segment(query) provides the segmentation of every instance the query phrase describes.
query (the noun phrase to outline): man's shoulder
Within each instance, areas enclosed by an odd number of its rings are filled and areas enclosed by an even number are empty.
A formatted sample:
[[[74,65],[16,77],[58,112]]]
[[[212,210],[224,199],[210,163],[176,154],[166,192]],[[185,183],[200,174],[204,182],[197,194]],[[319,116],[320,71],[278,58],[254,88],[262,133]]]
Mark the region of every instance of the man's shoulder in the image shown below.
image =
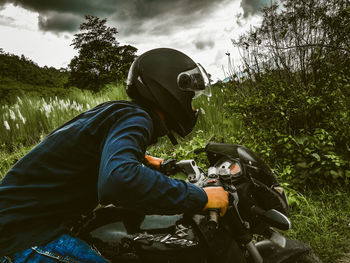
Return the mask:
[[[119,120],[120,123],[125,121],[129,122],[142,123],[143,125],[152,126],[153,122],[153,116],[152,111],[141,106],[134,102],[130,101],[119,100],[117,101],[108,101],[101,104],[90,110],[94,112],[101,117],[98,118],[104,118],[104,116],[112,121]]]
[[[129,107],[132,108],[137,108],[142,109],[142,107],[137,104],[136,103],[132,101],[122,100],[110,100],[112,101],[107,101],[100,104],[94,107],[93,109],[101,109],[110,107],[125,108]]]
[[[63,131],[68,132],[72,132],[76,134],[80,133],[82,130],[86,130],[90,133],[98,133],[99,130],[105,130],[107,129],[116,123],[120,123],[126,120],[139,123],[140,121],[142,124],[146,123],[149,127],[152,123],[152,119],[147,112],[147,111],[135,103],[128,101],[119,100],[117,101],[107,101],[96,106],[76,116],[76,117],[65,123],[49,134],[52,135]]]
[[[117,111],[125,109],[131,109],[141,113],[148,113],[148,110],[147,110],[141,106],[136,103],[131,101],[121,100],[116,100],[112,101],[107,101],[101,104],[100,104],[90,110],[115,110]]]

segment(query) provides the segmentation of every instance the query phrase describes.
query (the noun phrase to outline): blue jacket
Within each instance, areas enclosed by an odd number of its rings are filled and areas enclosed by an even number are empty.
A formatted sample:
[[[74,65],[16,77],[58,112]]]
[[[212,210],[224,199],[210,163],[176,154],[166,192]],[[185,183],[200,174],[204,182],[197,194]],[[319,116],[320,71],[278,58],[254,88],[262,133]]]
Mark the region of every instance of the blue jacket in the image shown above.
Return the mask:
[[[169,213],[178,213],[199,211],[205,206],[207,199],[205,192],[200,188],[184,181],[171,179],[156,171],[142,165],[147,146],[158,137],[165,135],[159,117],[151,111],[146,110],[131,102],[123,101],[116,101],[103,104],[79,115],[52,132],[39,144],[14,165],[0,183],[0,255],[8,255],[22,249],[48,242],[60,234],[67,231],[71,224],[79,218],[81,214],[85,214],[94,209],[98,203],[106,204],[110,203],[127,207],[147,209]]]

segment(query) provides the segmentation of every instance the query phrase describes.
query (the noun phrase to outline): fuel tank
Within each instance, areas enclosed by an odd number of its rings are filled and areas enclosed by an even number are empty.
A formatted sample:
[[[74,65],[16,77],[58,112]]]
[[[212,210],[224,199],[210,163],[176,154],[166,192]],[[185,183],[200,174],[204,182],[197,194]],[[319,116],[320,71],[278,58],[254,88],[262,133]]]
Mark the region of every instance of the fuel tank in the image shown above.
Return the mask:
[[[112,207],[107,209],[103,208],[103,218],[96,217],[89,228],[89,232],[87,236],[87,242],[93,245],[106,258],[114,262],[204,262],[203,250],[192,226],[185,220],[183,215],[143,215],[136,212],[120,208]]]

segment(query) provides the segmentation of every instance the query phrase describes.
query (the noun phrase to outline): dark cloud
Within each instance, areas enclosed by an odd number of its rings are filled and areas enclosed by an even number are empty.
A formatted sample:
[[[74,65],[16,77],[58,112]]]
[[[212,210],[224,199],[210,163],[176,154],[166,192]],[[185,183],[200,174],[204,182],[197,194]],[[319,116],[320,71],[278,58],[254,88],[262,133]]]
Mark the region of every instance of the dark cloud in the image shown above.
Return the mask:
[[[113,16],[113,20],[123,35],[129,35],[147,32],[153,35],[167,35],[172,33],[172,32],[184,29],[190,29],[195,23],[207,18],[210,13],[214,11],[217,4],[222,3],[229,2],[233,0],[173,0],[169,1],[159,0],[133,0],[135,1],[130,1],[121,8],[117,9]]]
[[[78,29],[81,22],[81,17],[76,16],[72,14],[60,13],[51,13],[47,15],[39,15],[39,19],[38,23],[39,27],[42,31],[60,32],[64,31],[69,32],[74,31]]]
[[[271,5],[270,4],[270,0],[242,0],[241,2],[241,6],[243,9],[243,14],[244,18],[246,18],[251,15],[253,15],[259,12],[263,7]]]
[[[194,40],[193,43],[198,50],[211,49],[214,47],[215,43],[213,40]]]
[[[53,11],[58,12],[78,14],[82,15],[92,13],[92,12],[99,13],[103,13],[107,14],[109,13],[113,13],[113,10],[111,9],[116,1],[112,0],[104,0],[102,1],[96,0],[61,0],[5,0],[0,0],[0,5],[7,3],[11,3],[22,7],[29,10],[35,11],[41,13],[51,12]]]
[[[11,3],[39,13],[39,27],[41,30],[58,32],[63,31],[77,31],[78,26],[83,20],[85,14],[95,15],[101,18],[108,18],[108,22],[119,29],[121,33],[128,34],[136,34],[142,32],[150,32],[153,34],[166,34],[170,31],[183,27],[189,28],[194,23],[207,17],[215,8],[217,4],[233,1],[231,0],[129,0],[0,0],[0,7],[5,4]]]

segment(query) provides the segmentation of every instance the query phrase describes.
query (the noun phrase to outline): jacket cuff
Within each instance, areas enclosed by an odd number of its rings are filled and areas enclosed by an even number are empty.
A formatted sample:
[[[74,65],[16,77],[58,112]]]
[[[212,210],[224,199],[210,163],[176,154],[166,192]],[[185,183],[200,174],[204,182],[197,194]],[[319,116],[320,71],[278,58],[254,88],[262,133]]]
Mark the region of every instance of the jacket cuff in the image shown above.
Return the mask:
[[[187,209],[192,212],[195,211],[202,211],[208,201],[208,199],[207,195],[203,189],[195,185],[188,183],[188,195],[186,200],[187,202]]]

